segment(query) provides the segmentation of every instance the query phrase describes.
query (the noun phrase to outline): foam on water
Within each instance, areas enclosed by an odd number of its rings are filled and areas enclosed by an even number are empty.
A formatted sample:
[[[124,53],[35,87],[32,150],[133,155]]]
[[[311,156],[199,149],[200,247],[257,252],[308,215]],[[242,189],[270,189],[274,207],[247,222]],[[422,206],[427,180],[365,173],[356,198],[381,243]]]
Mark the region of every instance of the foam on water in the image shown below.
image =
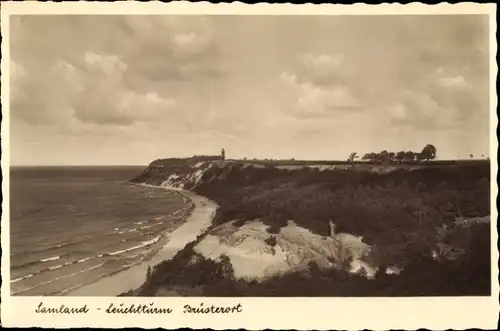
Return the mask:
[[[13,280],[11,280],[11,283],[15,283],[24,279],[30,278],[34,276],[34,274],[28,274],[28,275],[17,278]]]
[[[112,256],[116,255],[140,248],[150,245],[156,242],[160,239],[160,236],[151,240],[142,242],[140,245],[133,246],[126,249],[113,252],[109,253],[106,254]]]
[[[41,259],[40,262],[45,262],[50,261],[57,260],[61,258],[60,256],[52,256],[54,257],[44,258],[46,259]]]
[[[38,284],[12,293],[12,294],[16,294],[28,291],[39,287],[45,285],[52,283],[58,280],[74,276],[100,267],[104,265],[106,263],[101,263],[101,264],[94,266],[90,268],[84,269],[72,274],[61,276],[48,281],[43,282]]]

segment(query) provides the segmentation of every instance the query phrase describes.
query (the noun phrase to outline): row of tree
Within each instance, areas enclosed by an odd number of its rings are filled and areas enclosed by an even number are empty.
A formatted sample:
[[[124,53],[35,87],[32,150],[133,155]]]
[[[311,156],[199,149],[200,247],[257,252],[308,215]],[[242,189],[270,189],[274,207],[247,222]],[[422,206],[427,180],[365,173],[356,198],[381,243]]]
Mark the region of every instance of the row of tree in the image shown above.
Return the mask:
[[[378,153],[366,153],[362,158],[362,160],[373,161],[385,162],[398,161],[413,161],[428,160],[432,160],[436,159],[437,151],[436,147],[428,143],[422,150],[421,152],[405,151],[401,151],[396,153],[385,150]],[[355,153],[351,153],[349,156],[348,161],[351,162],[355,159],[360,157]]]

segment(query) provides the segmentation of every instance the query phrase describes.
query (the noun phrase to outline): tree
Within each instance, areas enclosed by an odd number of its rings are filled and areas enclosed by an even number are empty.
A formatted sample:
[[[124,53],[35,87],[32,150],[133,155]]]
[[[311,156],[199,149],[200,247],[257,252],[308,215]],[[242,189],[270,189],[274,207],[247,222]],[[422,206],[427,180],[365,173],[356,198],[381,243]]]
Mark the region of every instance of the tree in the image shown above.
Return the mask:
[[[471,159],[475,156],[473,154],[469,154],[470,159]]]
[[[405,152],[403,151],[401,151],[397,153],[396,154],[395,156],[396,160],[401,161],[404,159],[405,159]]]
[[[407,151],[406,153],[405,151],[405,155],[404,159],[409,161],[413,161],[415,158],[415,153],[411,151]]]
[[[427,144],[422,150],[420,154],[420,158],[426,160],[432,160],[436,158],[436,154],[437,152],[436,147],[431,144]]]
[[[350,154],[348,158],[348,162],[354,162],[352,161],[356,158],[358,158],[358,156],[356,152],[354,152]]]
[[[367,153],[361,158],[364,160],[373,160],[374,158],[374,153]]]
[[[380,152],[381,159],[383,160],[387,160],[389,157],[389,152],[387,150],[383,150],[385,151]]]
[[[221,266],[221,272],[223,277],[227,279],[233,279],[234,277],[234,268],[229,257],[227,255],[223,254],[220,257],[219,261]]]

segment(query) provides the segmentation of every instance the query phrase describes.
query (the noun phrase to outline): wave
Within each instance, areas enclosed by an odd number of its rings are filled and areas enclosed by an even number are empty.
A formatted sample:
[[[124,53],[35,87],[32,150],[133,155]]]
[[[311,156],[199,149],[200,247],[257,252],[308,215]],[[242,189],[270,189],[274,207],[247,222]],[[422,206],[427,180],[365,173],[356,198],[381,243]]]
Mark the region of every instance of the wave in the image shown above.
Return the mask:
[[[162,236],[157,236],[159,237],[156,237],[148,241],[141,242],[144,243],[142,244],[146,246],[157,242],[161,237]]]
[[[55,281],[62,279],[68,278],[79,274],[87,271],[95,269],[104,265],[106,263],[104,262],[100,264],[86,269],[81,270],[75,273],[58,277],[55,278],[51,280],[40,283],[31,287],[25,288],[15,292],[12,292],[12,295],[28,291],[39,287],[45,285],[52,283]]]
[[[96,258],[96,256],[91,256],[93,257],[88,257],[77,260],[76,261],[77,263],[81,263],[92,259]]]
[[[57,260],[61,258],[61,256],[54,256],[52,257],[51,257],[39,260],[41,262],[45,262],[50,261]]]
[[[48,295],[56,295],[54,294],[62,295],[66,293],[70,292],[86,285],[93,283],[96,280],[92,280],[84,283],[77,284],[71,287],[65,289],[61,291],[51,293],[51,294]],[[131,267],[143,261],[139,261],[132,263],[133,264],[126,265],[119,269],[106,274],[99,277],[99,278],[103,278],[111,276]]]
[[[113,252],[105,254],[108,255],[112,256],[116,255],[130,251],[147,246],[152,244],[156,242],[160,239],[160,236],[151,240],[142,242],[140,245],[134,246],[126,249]]]
[[[72,263],[65,263],[65,264],[53,266],[48,268],[49,270],[53,270],[61,268],[67,265],[69,265]]]
[[[33,273],[11,280],[11,283],[14,283],[20,281],[24,279],[30,278],[36,275],[41,274],[48,271],[59,269],[63,267],[75,264],[81,263],[94,259],[104,256],[102,254],[101,255],[88,257],[57,265],[43,268]],[[35,263],[31,263],[27,265],[37,264]],[[57,259],[52,259],[55,260]]]
[[[34,274],[28,274],[30,275],[26,275],[15,279],[10,281],[12,283],[14,283],[20,281],[24,279],[30,278],[34,276]]]
[[[67,242],[44,248],[36,250],[33,250],[21,252],[13,254],[11,254],[11,259],[15,257],[23,256],[27,256],[35,254],[39,254],[44,252],[48,252],[52,250],[63,248],[66,248],[72,246],[93,242],[96,240],[96,236],[89,236],[88,239],[70,242]],[[117,233],[115,232],[110,232],[103,234],[100,239],[104,239],[105,237],[114,235]],[[40,261],[31,261],[35,263]],[[119,228],[115,228],[115,230],[117,229]]]

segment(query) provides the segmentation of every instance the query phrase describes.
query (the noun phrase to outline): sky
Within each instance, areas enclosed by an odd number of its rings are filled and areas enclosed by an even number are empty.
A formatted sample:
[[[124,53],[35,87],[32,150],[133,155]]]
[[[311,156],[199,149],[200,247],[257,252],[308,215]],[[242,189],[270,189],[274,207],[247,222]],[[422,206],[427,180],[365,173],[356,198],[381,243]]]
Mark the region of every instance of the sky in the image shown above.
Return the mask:
[[[26,15],[10,17],[10,119],[11,165],[120,165],[145,164],[159,158],[217,154],[224,147],[228,158],[284,158],[330,160],[345,160],[352,151],[362,155],[368,152],[420,150],[428,143],[436,146],[438,159],[454,159],[470,155],[489,155],[489,57],[488,17],[484,16],[454,15],[436,16],[171,16]]]

